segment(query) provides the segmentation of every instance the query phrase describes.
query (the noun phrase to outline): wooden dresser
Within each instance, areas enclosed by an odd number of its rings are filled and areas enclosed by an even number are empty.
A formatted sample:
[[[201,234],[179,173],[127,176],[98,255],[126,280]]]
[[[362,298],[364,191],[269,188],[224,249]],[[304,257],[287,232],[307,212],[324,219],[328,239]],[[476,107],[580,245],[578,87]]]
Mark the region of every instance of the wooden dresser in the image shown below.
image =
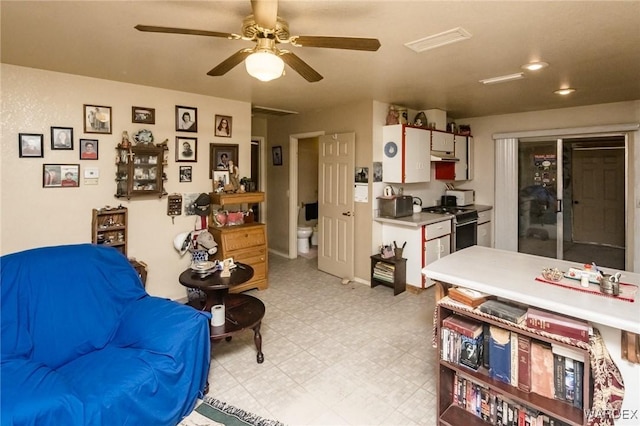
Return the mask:
[[[254,269],[254,275],[251,280],[232,289],[234,293],[241,292],[256,288],[260,290],[268,288],[268,259],[266,225],[261,223],[247,223],[240,225],[218,227],[211,225],[216,222],[211,217],[209,230],[218,245],[218,252],[214,255],[215,259],[221,260],[231,257],[236,261],[248,264]],[[210,193],[212,204],[228,209],[232,206],[240,210],[242,204],[252,204],[264,202],[264,192],[252,192],[239,194],[224,194]]]

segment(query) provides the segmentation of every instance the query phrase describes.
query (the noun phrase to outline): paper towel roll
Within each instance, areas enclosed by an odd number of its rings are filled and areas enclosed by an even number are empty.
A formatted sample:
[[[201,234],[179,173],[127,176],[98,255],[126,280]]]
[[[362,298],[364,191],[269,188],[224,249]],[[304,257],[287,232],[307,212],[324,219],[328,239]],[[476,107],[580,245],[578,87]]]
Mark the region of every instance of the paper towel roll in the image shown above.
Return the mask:
[[[212,318],[211,319],[211,325],[214,326],[221,326],[225,324],[225,309],[224,305],[214,305],[211,309]]]

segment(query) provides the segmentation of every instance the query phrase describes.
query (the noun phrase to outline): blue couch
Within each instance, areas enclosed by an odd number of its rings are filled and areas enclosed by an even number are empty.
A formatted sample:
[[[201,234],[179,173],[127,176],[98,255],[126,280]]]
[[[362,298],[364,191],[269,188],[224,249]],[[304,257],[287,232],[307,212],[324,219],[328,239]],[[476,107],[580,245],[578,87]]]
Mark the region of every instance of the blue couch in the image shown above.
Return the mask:
[[[137,274],[125,257],[113,248],[84,244],[41,248],[0,257],[1,279],[1,313],[0,418],[3,425],[175,425],[191,411],[206,386],[210,359],[209,318],[207,314],[172,301],[151,296],[146,293]]]

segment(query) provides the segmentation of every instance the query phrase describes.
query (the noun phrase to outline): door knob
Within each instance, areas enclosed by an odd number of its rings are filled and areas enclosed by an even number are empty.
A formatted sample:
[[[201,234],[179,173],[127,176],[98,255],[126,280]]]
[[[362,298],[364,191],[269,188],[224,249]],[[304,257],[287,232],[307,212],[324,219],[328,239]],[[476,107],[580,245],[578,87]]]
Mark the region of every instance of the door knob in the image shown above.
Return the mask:
[[[353,215],[352,212],[348,211],[347,212],[343,212],[342,215],[347,216],[351,216]]]

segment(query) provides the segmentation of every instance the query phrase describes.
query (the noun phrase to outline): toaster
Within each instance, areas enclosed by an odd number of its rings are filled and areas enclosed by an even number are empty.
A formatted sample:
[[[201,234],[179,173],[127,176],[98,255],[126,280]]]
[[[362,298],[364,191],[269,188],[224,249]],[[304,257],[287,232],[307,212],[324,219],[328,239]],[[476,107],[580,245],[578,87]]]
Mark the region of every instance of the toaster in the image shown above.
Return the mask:
[[[396,195],[398,196],[384,197],[377,197],[379,201],[379,217],[396,218],[414,215],[413,214],[413,196]]]

